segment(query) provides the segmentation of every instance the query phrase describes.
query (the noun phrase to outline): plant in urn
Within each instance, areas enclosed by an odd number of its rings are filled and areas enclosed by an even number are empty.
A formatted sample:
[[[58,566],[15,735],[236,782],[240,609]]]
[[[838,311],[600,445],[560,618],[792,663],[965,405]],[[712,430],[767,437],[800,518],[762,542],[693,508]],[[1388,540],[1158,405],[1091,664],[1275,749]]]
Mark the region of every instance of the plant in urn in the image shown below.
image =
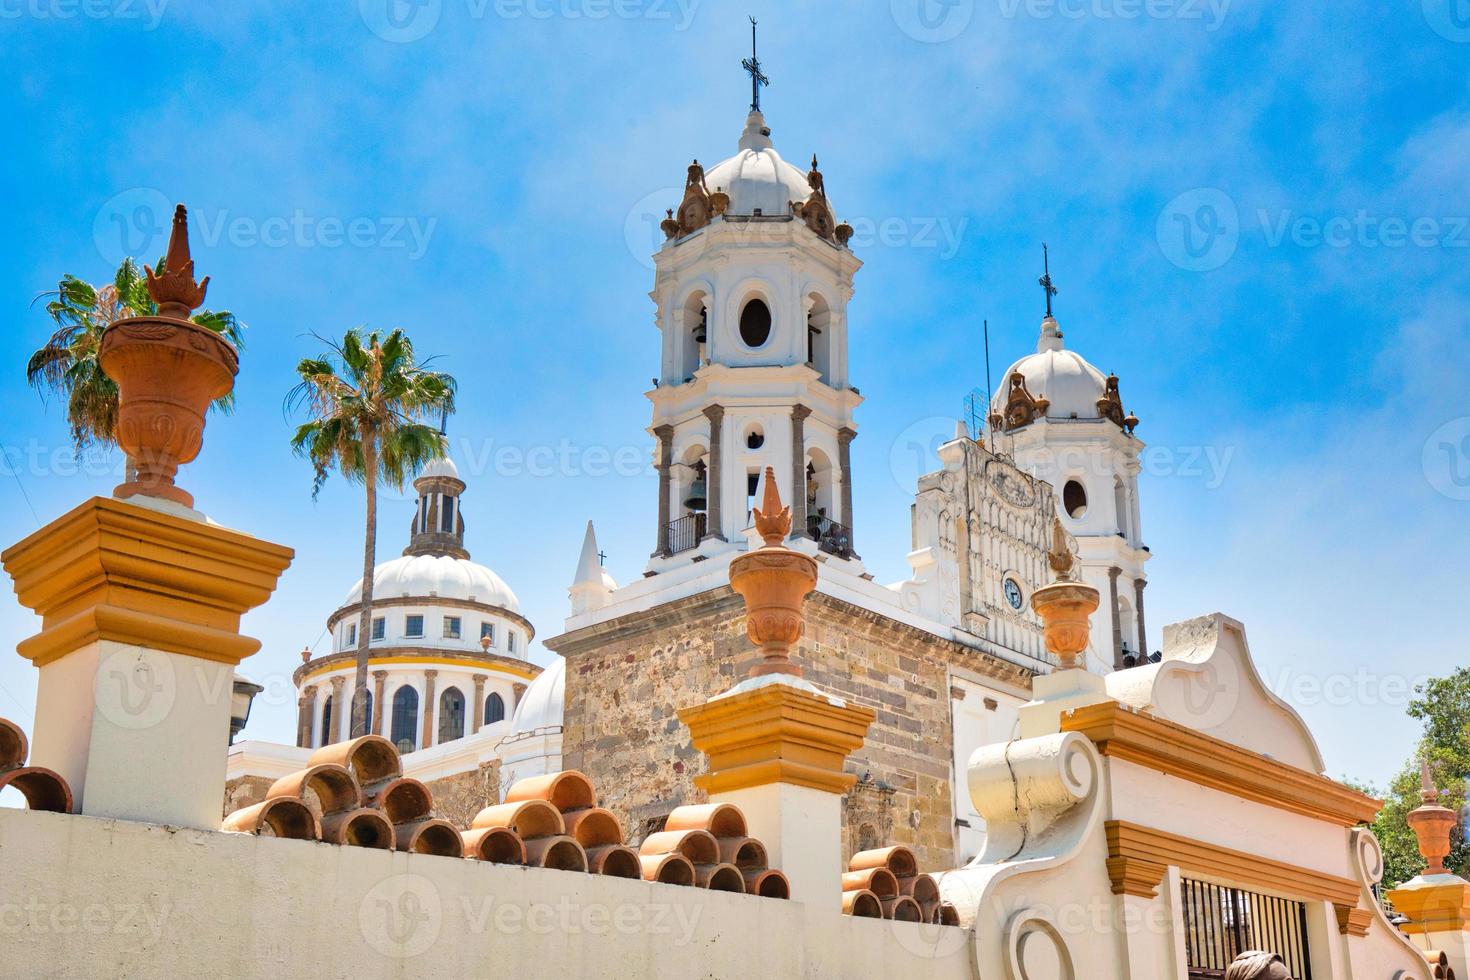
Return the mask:
[[[811,557],[791,550],[784,543],[790,532],[792,521],[791,509],[782,505],[773,469],[768,467],[765,474],[766,484],[762,507],[754,510],[755,528],[765,541],[763,546],[732,561],[730,568],[731,587],[746,600],[748,637],[762,649],[763,658],[751,671],[751,676],[778,674],[801,676],[801,670],[790,660],[790,651],[804,633],[803,607],[806,597],[814,590],[817,579],[817,564]]]
[[[1074,580],[1076,561],[1069,538],[1059,518],[1055,518],[1053,528],[1053,547],[1046,557],[1058,580],[1034,591],[1030,604],[1042,620],[1047,647],[1059,660],[1059,670],[1077,669],[1079,656],[1086,650],[1090,636],[1090,615],[1100,607],[1100,594],[1097,589]]]
[[[189,249],[186,210],[181,203],[175,210],[167,254],[157,273],[145,266],[147,291],[158,307],[157,315],[120,319],[104,331],[98,358],[103,371],[119,386],[119,405],[116,440],[127,456],[130,478],[114,490],[114,497],[151,496],[192,507],[194,497],[173,483],[179,466],[195,459],[201,450],[206,411],[213,402],[231,392],[238,369],[238,355],[233,346],[216,332],[190,322],[189,316],[204,300],[209,277],[197,283]]]

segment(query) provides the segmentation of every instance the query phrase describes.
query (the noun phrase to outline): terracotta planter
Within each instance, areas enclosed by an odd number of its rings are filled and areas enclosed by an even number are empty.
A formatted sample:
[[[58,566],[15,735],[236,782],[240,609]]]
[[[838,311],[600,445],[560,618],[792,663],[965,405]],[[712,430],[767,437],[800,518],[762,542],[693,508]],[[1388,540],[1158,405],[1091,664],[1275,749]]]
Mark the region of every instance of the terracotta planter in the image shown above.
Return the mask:
[[[173,483],[179,466],[196,459],[202,447],[205,415],[211,403],[232,391],[238,368],[238,353],[222,336],[184,320],[158,316],[119,320],[104,332],[98,357],[102,370],[119,385],[119,410],[116,440],[127,456],[132,477],[114,490],[115,497],[152,496],[192,507],[194,497]]]
[[[1099,608],[1100,595],[1097,589],[1078,582],[1062,581],[1036,589],[1032,596],[1032,606],[1042,620],[1048,649],[1058,656],[1060,670],[1075,669],[1078,656],[1086,650],[1090,636],[1089,616]]]
[[[800,669],[789,660],[789,653],[804,633],[803,602],[817,584],[817,563],[810,557],[780,546],[767,546],[735,559],[730,566],[731,587],[745,599],[747,610],[747,632],[752,642],[761,647],[763,659],[752,671],[752,675],[779,673],[800,675]]]

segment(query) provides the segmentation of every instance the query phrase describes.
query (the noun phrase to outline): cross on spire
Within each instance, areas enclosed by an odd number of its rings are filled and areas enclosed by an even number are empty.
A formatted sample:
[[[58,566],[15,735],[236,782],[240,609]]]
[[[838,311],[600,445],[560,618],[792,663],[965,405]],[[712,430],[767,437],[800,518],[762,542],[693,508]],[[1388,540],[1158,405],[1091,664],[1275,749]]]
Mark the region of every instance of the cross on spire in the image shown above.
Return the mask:
[[[1047,244],[1043,242],[1044,262],[1044,275],[1038,279],[1038,284],[1043,288],[1046,299],[1046,317],[1051,318],[1053,314],[1051,300],[1058,292],[1049,273],[1049,252]]]
[[[752,95],[751,112],[760,112],[760,86],[769,86],[770,80],[762,71],[762,67],[757,55],[756,40],[756,34],[757,22],[753,15],[750,19],[752,27],[752,54],[750,58],[742,61],[742,68],[751,75],[752,87]]]

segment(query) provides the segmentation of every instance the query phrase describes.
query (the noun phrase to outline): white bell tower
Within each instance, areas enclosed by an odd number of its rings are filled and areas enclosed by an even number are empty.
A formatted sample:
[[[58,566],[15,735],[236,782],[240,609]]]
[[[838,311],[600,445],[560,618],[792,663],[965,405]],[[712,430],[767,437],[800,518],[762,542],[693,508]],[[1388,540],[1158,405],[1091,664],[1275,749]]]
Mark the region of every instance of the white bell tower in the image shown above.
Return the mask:
[[[852,414],[862,399],[847,377],[847,307],[859,261],[847,247],[852,228],[837,223],[815,158],[806,174],[777,155],[758,105],[753,105],[734,156],[706,171],[697,161],[689,166],[683,200],[662,225],[667,239],[655,256],[656,323],[661,335],[661,364],[650,397],[659,489],[656,542],[648,571],[656,572],[744,547],[760,473],[772,466],[793,511],[793,540],[800,547],[826,552],[834,561],[855,563],[849,445],[857,433]]]

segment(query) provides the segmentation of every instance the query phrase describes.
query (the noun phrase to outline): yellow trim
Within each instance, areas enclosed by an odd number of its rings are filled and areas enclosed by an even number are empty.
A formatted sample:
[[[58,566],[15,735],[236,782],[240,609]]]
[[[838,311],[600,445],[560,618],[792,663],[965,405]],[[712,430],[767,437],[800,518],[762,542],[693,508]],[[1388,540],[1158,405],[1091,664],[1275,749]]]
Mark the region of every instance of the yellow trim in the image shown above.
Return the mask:
[[[1348,910],[1358,905],[1360,886],[1354,880],[1304,868],[1124,821],[1109,821],[1104,824],[1109,850],[1108,864],[1115,894],[1142,894],[1137,888],[1138,882],[1121,878],[1118,869],[1146,864],[1161,869],[1172,866],[1231,885],[1258,888],[1300,900],[1325,901]],[[1160,869],[1154,888],[1164,875]]]
[[[461,666],[487,672],[502,672],[528,680],[535,680],[537,673],[469,658],[439,658],[406,656],[402,657],[370,658],[369,669],[385,666],[400,666],[404,665],[428,667],[447,666]],[[355,669],[355,661],[348,660],[338,664],[319,667],[301,676],[297,686],[303,686],[308,682],[327,674],[344,670],[350,672]]]
[[[1382,803],[1318,774],[1300,769],[1194,730],[1129,708],[1115,700],[1075,709],[1061,718],[1061,730],[1081,732],[1095,743],[1103,755],[1133,763],[1262,804],[1347,827],[1373,821]]]
[[[1408,884],[1387,892],[1386,897],[1396,911],[1406,916],[1409,921],[1399,926],[1404,933],[1417,934],[1463,931],[1470,931],[1470,883],[1463,881],[1452,881],[1441,884]]]

